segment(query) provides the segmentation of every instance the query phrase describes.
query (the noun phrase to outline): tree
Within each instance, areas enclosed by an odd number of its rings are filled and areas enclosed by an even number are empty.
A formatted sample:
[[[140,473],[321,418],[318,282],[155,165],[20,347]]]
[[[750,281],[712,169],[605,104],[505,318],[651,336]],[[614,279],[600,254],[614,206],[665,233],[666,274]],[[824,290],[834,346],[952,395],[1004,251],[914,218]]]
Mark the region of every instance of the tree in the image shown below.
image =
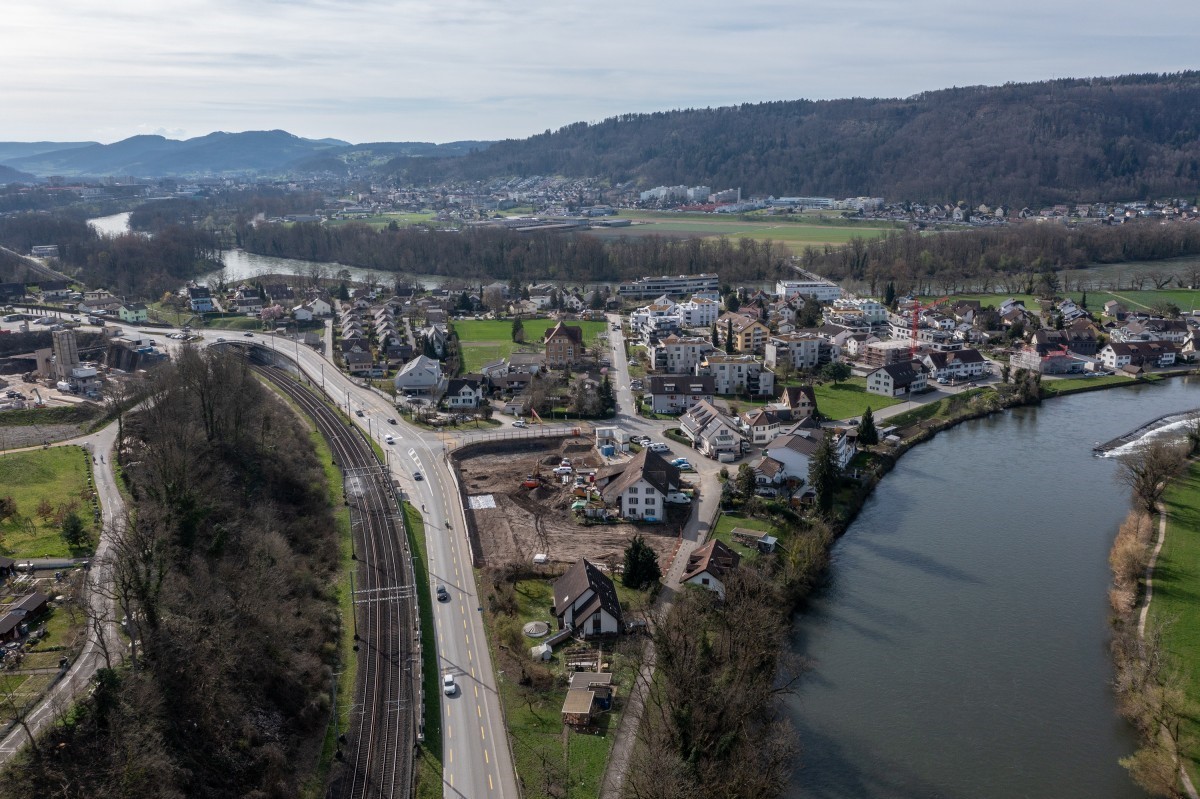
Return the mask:
[[[822,376],[831,381],[836,385],[850,377],[852,373],[851,367],[846,363],[839,361],[832,361],[823,367],[821,372]]]
[[[1121,457],[1115,479],[1130,488],[1134,501],[1140,503],[1147,513],[1154,514],[1170,480],[1181,474],[1186,467],[1186,448],[1176,443],[1155,439],[1138,447],[1133,451]]]
[[[519,315],[513,319],[511,330],[511,337],[513,342],[522,343],[525,341],[525,336],[523,323]]]
[[[599,390],[599,395],[602,415],[608,415],[615,412],[617,408],[616,396],[612,384],[610,377],[606,374],[601,383]]]
[[[629,545],[625,550],[624,572],[622,576],[622,582],[626,587],[640,589],[655,582],[661,578],[661,571],[656,554],[640,534],[634,536]]]
[[[335,293],[336,298],[343,301],[350,301],[350,295],[347,283],[343,281],[340,283],[338,288]]]
[[[1009,382],[1011,374],[1011,366],[1007,363],[1002,365],[1000,372],[1002,383],[1006,384]]]
[[[16,501],[14,497],[10,495],[0,497],[0,523],[17,515],[18,509]]]
[[[732,313],[738,311],[740,307],[740,300],[735,290],[726,295],[725,300],[725,306],[728,311]]]
[[[589,308],[592,310],[602,310],[605,306],[605,299],[600,290],[598,289],[593,289],[589,299]]]
[[[726,334],[726,351],[731,354],[736,352],[737,350],[735,343],[732,319],[727,319]]]
[[[757,483],[753,468],[747,463],[743,463],[739,466],[735,480],[735,491],[745,499],[749,499],[754,496]]]
[[[1087,310],[1087,293],[1085,289],[1081,294],[1081,298],[1078,306],[1084,310]]]
[[[865,411],[861,419],[858,432],[858,442],[869,447],[878,443],[878,432],[875,425],[872,409],[868,406]]]
[[[896,289],[893,281],[889,280],[885,288],[883,304],[889,307],[892,307],[896,297]]]
[[[39,502],[35,510],[36,515],[42,519],[43,523],[48,523],[53,517],[55,513],[54,507],[48,498],[43,497]]]
[[[64,539],[72,549],[79,549],[87,540],[87,533],[83,523],[79,516],[76,512],[72,511],[65,515],[62,525],[61,532]]]
[[[719,348],[720,344],[719,336],[718,331],[718,327],[716,323],[714,323],[712,328],[711,341],[714,348]]]
[[[808,477],[809,485],[816,491],[816,506],[821,515],[828,516],[833,509],[834,495],[839,481],[840,473],[833,445],[833,436],[828,431],[810,460]]]

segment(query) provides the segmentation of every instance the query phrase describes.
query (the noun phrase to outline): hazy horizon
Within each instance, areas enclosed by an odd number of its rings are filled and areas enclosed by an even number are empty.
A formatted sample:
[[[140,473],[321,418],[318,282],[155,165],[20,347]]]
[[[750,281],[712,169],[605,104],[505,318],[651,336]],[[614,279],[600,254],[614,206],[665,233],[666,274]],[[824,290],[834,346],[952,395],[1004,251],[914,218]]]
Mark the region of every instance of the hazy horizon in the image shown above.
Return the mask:
[[[947,87],[1186,70],[1197,66],[1192,33],[1200,26],[1200,7],[1188,5],[1157,14],[1129,14],[1127,5],[1098,0],[1081,13],[1076,8],[1025,2],[969,7],[942,0],[898,4],[873,0],[803,6],[771,0],[733,4],[709,1],[638,4],[618,1],[601,6],[543,3],[518,8],[472,0],[389,2],[381,0],[269,0],[250,4],[228,0],[182,0],[167,7],[138,0],[102,8],[82,0],[45,4],[22,0],[5,9],[6,46],[0,53],[0,68],[11,78],[0,87],[0,104],[7,110],[0,141],[117,141],[142,133],[185,139],[217,132],[282,129],[310,139],[335,138],[351,142],[495,140],[528,136],[579,121],[594,122],[615,115],[782,100],[906,96]]]

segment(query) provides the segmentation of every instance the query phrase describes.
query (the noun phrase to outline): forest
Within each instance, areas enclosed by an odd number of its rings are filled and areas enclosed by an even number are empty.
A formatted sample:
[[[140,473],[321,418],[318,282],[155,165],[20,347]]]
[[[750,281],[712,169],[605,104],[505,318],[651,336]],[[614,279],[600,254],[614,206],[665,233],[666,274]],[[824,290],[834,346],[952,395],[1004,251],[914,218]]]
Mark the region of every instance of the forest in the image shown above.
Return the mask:
[[[1097,225],[1070,227],[1055,223],[1030,223],[931,235],[910,231],[898,232],[870,241],[857,237],[841,248],[806,249],[800,258],[804,267],[838,281],[862,284],[873,297],[890,280],[902,291],[948,294],[963,290],[1023,292],[1036,274],[1082,269],[1092,264],[1150,261],[1200,254],[1200,225],[1188,223],[1159,224],[1151,221],[1135,221],[1120,225]],[[1155,283],[1155,288],[1165,288],[1169,280],[1183,280],[1189,285],[1200,285],[1200,267],[1191,267],[1187,275],[1175,275],[1165,268],[1132,274],[1130,280]]]
[[[338,614],[332,585],[339,554],[325,475],[305,428],[276,396],[255,380],[242,359],[188,348],[174,363],[153,373],[146,394],[148,404],[124,415],[119,442],[120,474],[129,491],[129,511],[106,532],[113,540],[112,619],[93,616],[92,626],[124,620],[128,646],[123,663],[105,647],[94,693],[11,763],[0,779],[0,798],[176,797],[295,797],[315,766],[331,708],[329,688],[335,660]]]
[[[219,241],[213,233],[197,227],[176,224],[160,227],[152,238],[134,234],[113,237],[101,236],[82,219],[70,214],[33,212],[0,218],[0,243],[25,254],[32,246],[52,242],[58,244],[61,256],[60,269],[90,287],[106,288],[115,295],[130,298],[156,298],[168,291],[176,291],[188,279],[220,267]]]
[[[612,282],[654,274],[689,274],[720,271],[724,281],[770,280],[787,272],[791,251],[778,243],[748,239],[667,239],[659,237],[619,238],[607,243],[587,234],[525,233],[489,228],[450,232],[419,228],[375,229],[363,223],[329,227],[312,222],[290,225],[248,225],[238,229],[238,243],[248,251],[260,254],[338,263],[383,271],[439,275],[477,280],[569,280],[579,282]]]
[[[744,195],[882,196],[892,201],[1023,205],[1178,196],[1194,200],[1200,180],[1200,71],[952,88],[899,99],[796,100],[616,116],[593,124],[580,122],[522,140],[508,140],[456,159],[400,158],[388,163],[382,174],[413,184],[514,175],[602,176],[614,182],[633,181],[644,187],[665,184],[706,184],[716,188],[741,187]]]

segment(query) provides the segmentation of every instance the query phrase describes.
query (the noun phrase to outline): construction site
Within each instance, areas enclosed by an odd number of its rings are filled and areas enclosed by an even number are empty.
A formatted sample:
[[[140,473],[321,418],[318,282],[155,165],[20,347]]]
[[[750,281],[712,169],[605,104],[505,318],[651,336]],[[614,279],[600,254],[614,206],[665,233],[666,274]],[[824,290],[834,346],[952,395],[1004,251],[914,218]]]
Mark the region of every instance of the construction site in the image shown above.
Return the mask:
[[[568,564],[584,557],[599,565],[615,566],[623,562],[626,547],[634,536],[640,533],[659,556],[660,565],[666,570],[692,506],[669,507],[665,520],[636,523],[613,518],[590,488],[592,476],[612,466],[614,460],[602,458],[588,439],[568,438],[497,442],[469,447],[454,456],[465,500],[476,566],[537,562]]]

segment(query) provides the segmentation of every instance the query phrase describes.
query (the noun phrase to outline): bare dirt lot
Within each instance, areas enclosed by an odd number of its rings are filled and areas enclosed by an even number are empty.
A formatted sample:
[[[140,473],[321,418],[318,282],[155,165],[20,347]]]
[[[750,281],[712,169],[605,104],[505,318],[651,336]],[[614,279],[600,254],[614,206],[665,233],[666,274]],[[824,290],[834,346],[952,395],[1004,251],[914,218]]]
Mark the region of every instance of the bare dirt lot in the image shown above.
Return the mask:
[[[626,546],[635,534],[640,533],[658,554],[664,572],[676,547],[678,536],[691,508],[671,509],[666,523],[581,524],[571,510],[573,485],[562,485],[551,471],[566,456],[576,468],[588,471],[605,464],[589,441],[570,439],[521,443],[519,451],[490,451],[465,457],[459,463],[462,487],[468,498],[491,495],[496,507],[466,510],[478,533],[480,561],[489,565],[513,561],[530,564],[534,554],[546,554],[551,562],[572,563],[582,556],[599,564],[622,563]],[[541,474],[541,486],[532,489],[522,487],[521,482],[530,474]]]

